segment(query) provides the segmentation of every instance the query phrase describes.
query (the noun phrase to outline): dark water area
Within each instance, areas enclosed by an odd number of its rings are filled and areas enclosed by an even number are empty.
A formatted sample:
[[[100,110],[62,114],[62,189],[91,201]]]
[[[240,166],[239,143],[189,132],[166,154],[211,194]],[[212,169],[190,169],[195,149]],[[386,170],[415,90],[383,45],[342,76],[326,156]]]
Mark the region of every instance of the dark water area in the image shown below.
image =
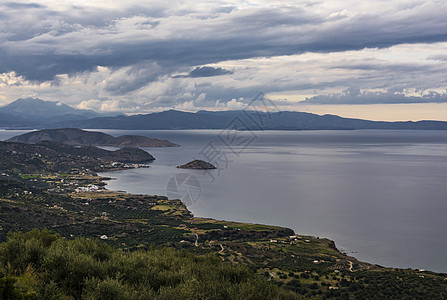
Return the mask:
[[[298,233],[330,238],[335,241],[338,248],[359,259],[384,266],[420,268],[447,273],[447,164],[447,131],[275,131],[238,133],[238,145],[222,143],[230,141],[219,130],[153,131],[136,131],[102,130],[112,135],[135,134],[164,139],[180,144],[179,148],[146,148],[156,159],[149,168],[112,172],[102,174],[116,179],[108,182],[108,189],[123,190],[133,193],[164,195],[172,191],[173,178],[196,178],[200,184],[174,181],[179,187],[176,195],[191,195],[186,200],[188,207],[195,215],[220,219],[288,226]],[[202,157],[200,152],[209,152],[211,142],[220,156],[219,169],[205,175],[203,171],[183,170],[174,167]],[[0,140],[15,135],[5,131],[0,131]]]

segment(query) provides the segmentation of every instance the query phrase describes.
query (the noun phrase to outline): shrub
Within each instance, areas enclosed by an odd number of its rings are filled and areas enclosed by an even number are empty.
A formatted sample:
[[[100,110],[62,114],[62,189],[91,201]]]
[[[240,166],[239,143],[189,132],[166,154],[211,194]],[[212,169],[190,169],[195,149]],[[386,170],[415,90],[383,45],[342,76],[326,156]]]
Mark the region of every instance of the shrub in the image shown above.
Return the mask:
[[[219,257],[210,254],[201,256],[169,248],[152,248],[146,251],[125,252],[113,248],[99,241],[88,239],[65,240],[46,231],[35,231],[24,234],[20,233],[10,235],[7,242],[0,245],[0,269],[4,275],[0,280],[0,293],[8,296],[4,299],[24,299],[28,297],[42,299],[67,299],[72,298],[81,299],[196,299],[297,299],[298,295],[270,283],[246,267],[224,264]],[[8,274],[14,274],[18,277],[4,277]]]

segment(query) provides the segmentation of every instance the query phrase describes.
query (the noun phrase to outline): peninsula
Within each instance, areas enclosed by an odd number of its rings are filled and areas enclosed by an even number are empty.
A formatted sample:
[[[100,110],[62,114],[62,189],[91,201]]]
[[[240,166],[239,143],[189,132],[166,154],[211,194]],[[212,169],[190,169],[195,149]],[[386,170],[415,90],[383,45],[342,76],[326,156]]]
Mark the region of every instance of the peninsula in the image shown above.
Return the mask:
[[[125,135],[117,137],[116,138],[111,135],[100,132],[89,131],[73,128],[62,128],[60,129],[46,129],[38,131],[34,131],[8,139],[7,142],[17,142],[30,144],[45,141],[52,141],[75,146],[99,146],[128,147],[178,147],[179,145],[166,140],[162,140],[136,135]]]
[[[34,144],[28,144],[13,142],[0,142],[0,171],[4,173],[18,174],[50,172],[80,172],[85,173],[89,171],[96,172],[123,168],[127,164],[143,164],[155,160],[153,156],[144,150],[137,148],[122,148],[115,151],[110,151],[91,146],[87,146],[77,147],[52,141],[44,141]]]

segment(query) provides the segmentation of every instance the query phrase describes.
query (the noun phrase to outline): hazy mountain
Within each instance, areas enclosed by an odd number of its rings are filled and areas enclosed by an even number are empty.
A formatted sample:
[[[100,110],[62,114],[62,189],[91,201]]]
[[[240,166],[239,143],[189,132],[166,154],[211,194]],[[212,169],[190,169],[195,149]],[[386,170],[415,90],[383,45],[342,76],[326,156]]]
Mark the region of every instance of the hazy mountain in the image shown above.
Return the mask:
[[[38,143],[44,141],[51,141],[78,146],[103,146],[126,147],[177,147],[178,145],[166,140],[162,140],[150,138],[144,136],[128,135],[121,136],[116,138],[110,135],[101,132],[85,131],[80,129],[68,128],[64,128],[62,129],[47,129],[39,131],[34,131],[8,139],[7,142],[34,143]]]
[[[378,122],[366,120],[339,117],[334,115],[319,115],[301,112],[282,112],[266,113],[251,111],[201,111],[193,113],[172,110],[156,113],[129,116],[123,115],[113,116],[101,114],[90,110],[79,110],[64,104],[36,99],[29,98],[25,99],[19,99],[12,103],[0,108],[0,127],[5,128],[67,128],[65,127],[96,129],[125,129],[129,130],[138,129],[220,129],[232,126],[242,130],[327,130],[360,129],[447,129],[447,122],[436,121],[404,122]]]
[[[422,129],[426,130],[433,129],[447,129],[447,122],[438,121],[400,122],[381,122],[357,119],[345,118],[333,115],[318,115],[310,113],[298,112],[284,112],[266,113],[251,111],[220,111],[216,112],[206,111],[201,111],[193,113],[171,110],[163,112],[141,115],[93,118],[93,119],[70,122],[66,123],[71,127],[98,129],[146,129],[150,130],[159,129],[222,129],[231,126],[243,130],[327,130],[372,129]]]
[[[33,121],[31,120],[27,120],[19,116],[17,116],[10,114],[0,112],[0,128],[21,128],[25,127],[27,128],[31,127],[31,128],[40,126],[40,122]]]
[[[97,117],[105,117],[116,116],[117,114],[109,114],[98,113],[92,110],[88,110],[76,109],[60,102],[45,101],[37,98],[28,98],[24,99],[19,99],[7,105],[0,108],[0,127],[21,127],[40,128],[48,126],[51,124],[60,123],[77,120],[76,121],[89,119]]]

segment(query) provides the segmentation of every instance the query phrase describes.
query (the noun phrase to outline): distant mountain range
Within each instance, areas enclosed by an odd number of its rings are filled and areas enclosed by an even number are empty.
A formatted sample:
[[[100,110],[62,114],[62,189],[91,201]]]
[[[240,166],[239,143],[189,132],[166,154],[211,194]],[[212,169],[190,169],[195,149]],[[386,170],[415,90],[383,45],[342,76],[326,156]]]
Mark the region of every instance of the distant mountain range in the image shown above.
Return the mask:
[[[400,122],[382,122],[357,119],[345,118],[333,115],[318,115],[310,113],[285,111],[272,113],[249,111],[219,111],[215,112],[207,111],[200,111],[193,113],[171,110],[162,112],[142,115],[107,117],[97,118],[79,121],[67,122],[70,127],[98,129],[146,129],[150,130],[165,129],[221,129],[230,127],[234,129],[245,130],[343,130],[366,129],[410,129],[431,130],[438,129],[447,130],[447,122],[438,121]]]
[[[45,101],[37,98],[27,98],[23,99],[19,99],[7,105],[0,108],[0,127],[5,128],[45,128],[49,126],[58,126],[63,127],[64,122],[85,120],[98,117],[109,117],[118,115],[118,113],[98,113],[92,110],[76,109],[60,102]]]
[[[100,114],[90,110],[83,110],[75,109],[63,104],[35,99],[20,99],[10,104],[0,108],[0,128],[20,128],[27,129],[60,128],[109,129],[142,130],[177,129],[221,129],[229,127],[241,130],[343,130],[366,129],[407,129],[430,130],[447,130],[447,122],[440,121],[394,122],[371,121],[359,119],[345,118],[333,115],[318,115],[310,113],[285,111],[273,113],[249,111],[199,111],[194,113],[171,110],[157,113],[127,116],[122,114],[113,116]]]
[[[178,145],[166,140],[162,140],[136,135],[124,135],[116,138],[108,134],[100,132],[88,131],[72,128],[65,128],[61,129],[47,129],[39,131],[34,131],[8,139],[7,142],[15,142],[33,144],[45,141],[52,141],[75,146],[102,146],[125,147],[178,147]]]

